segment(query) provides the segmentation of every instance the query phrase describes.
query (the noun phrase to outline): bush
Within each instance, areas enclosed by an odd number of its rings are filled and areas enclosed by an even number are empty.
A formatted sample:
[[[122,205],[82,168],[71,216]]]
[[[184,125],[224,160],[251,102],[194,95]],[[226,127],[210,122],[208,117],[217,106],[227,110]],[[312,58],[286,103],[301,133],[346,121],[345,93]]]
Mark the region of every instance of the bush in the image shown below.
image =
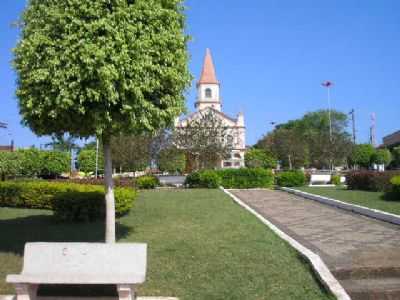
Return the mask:
[[[91,221],[104,217],[104,188],[100,186],[66,183],[42,181],[7,181],[5,182],[0,182],[0,207],[7,207],[29,208],[40,209],[49,209],[54,211],[54,215],[60,220],[73,221]],[[130,209],[136,196],[135,190],[124,188],[115,188],[116,211],[116,215],[121,216],[127,213]]]
[[[301,171],[286,171],[288,172],[283,172],[277,175],[276,178],[276,184],[282,187],[297,187],[304,186],[306,183],[306,175]]]
[[[391,191],[396,197],[400,197],[400,174],[399,176],[395,176],[390,180],[392,187],[392,191]]]
[[[143,175],[145,176],[138,177],[136,180],[136,187],[140,189],[155,189],[160,183],[158,178],[154,176],[148,175]]]
[[[337,186],[342,184],[341,181],[341,176],[337,175],[333,175],[331,178],[331,183]]]
[[[221,179],[217,172],[213,170],[203,170],[201,171],[192,173],[186,177],[185,184],[191,188],[218,188],[221,184]]]
[[[210,170],[205,170],[192,173],[187,176],[185,183],[188,186],[192,188],[216,188],[222,185],[225,188],[269,188],[273,186],[274,179],[272,172],[269,170],[258,168],[251,169],[249,168],[243,168],[239,169],[232,169]]]
[[[249,149],[245,154],[245,163],[246,167],[251,168],[265,168],[267,169],[276,168],[277,164],[277,160],[271,153],[261,149]]]
[[[191,188],[199,188],[200,186],[200,172],[192,172],[191,174],[187,175],[185,181],[185,185]]]
[[[274,176],[271,170],[260,168],[241,168],[239,169],[226,169],[218,170],[217,173],[222,179],[222,186],[226,188],[236,188],[240,189],[253,188],[271,188],[274,183]]]
[[[51,182],[72,183],[78,184],[95,185],[104,186],[104,179],[102,178],[84,178],[80,179],[56,179],[49,181]],[[120,177],[121,178],[114,178],[114,186],[117,187],[121,187],[132,188],[135,186],[135,182],[133,179]]]
[[[381,172],[365,171],[360,171],[356,172],[352,172],[346,175],[346,181],[349,189],[354,190],[360,190],[382,192],[386,192],[391,190],[391,184],[390,182],[391,178],[397,175],[400,175],[400,172],[392,171]]]

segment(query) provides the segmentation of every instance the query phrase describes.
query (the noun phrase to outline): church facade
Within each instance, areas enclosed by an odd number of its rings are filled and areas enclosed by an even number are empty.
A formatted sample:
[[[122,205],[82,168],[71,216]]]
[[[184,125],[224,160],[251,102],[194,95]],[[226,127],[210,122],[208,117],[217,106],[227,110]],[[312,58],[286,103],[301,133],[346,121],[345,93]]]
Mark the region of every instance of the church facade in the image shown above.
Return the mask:
[[[223,113],[220,89],[220,83],[217,78],[215,69],[210,49],[207,49],[200,78],[197,83],[197,98],[195,104],[196,111],[189,116],[181,120],[177,120],[175,127],[184,127],[190,120],[198,117],[202,114],[212,111],[214,116],[218,118],[223,126],[227,128],[228,136],[223,138],[227,140],[232,144],[232,148],[230,156],[217,163],[217,168],[237,168],[244,167],[244,157],[246,146],[246,129],[245,125],[244,114],[240,112],[236,117],[231,117]]]

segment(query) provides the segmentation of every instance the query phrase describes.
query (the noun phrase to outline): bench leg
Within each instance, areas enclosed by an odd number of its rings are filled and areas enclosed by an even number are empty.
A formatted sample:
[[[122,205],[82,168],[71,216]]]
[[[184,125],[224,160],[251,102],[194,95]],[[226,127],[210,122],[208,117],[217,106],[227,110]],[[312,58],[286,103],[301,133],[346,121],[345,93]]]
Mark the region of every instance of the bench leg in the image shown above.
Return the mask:
[[[135,300],[136,298],[135,292],[133,287],[129,285],[117,285],[117,289],[119,297],[119,300]],[[18,298],[17,300],[19,300]]]
[[[15,288],[17,297],[17,300],[36,300],[36,298],[38,286],[37,284],[15,284]]]

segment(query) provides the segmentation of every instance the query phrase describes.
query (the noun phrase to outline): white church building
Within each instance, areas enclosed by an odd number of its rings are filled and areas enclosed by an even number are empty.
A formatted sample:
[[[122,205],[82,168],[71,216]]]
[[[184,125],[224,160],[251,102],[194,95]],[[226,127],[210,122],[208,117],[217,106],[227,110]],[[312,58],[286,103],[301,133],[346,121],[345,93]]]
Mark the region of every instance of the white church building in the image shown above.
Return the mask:
[[[229,134],[226,138],[230,140],[233,145],[230,157],[220,162],[220,166],[215,166],[221,168],[237,168],[244,167],[244,157],[246,145],[245,143],[246,131],[244,117],[243,113],[240,113],[234,118],[227,115],[222,112],[222,105],[220,89],[221,87],[220,83],[217,78],[213,61],[210,50],[207,49],[200,78],[197,83],[197,98],[195,104],[196,112],[181,120],[177,120],[175,127],[184,127],[188,120],[194,119],[201,114],[206,113],[211,109],[216,117],[220,118],[221,123],[226,127]]]

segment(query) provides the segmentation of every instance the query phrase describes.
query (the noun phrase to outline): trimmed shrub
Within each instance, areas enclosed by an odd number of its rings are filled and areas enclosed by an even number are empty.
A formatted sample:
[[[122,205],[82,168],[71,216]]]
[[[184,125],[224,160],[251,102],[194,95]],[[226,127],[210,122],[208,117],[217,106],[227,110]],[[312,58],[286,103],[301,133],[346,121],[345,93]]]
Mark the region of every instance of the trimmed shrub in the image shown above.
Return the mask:
[[[271,188],[274,183],[274,176],[271,170],[260,168],[241,168],[239,169],[224,169],[216,171],[221,178],[221,183],[223,187],[228,188],[237,188],[241,189],[252,188]]]
[[[218,188],[221,184],[221,179],[217,173],[218,172],[216,172],[212,170],[205,170],[200,173],[200,186],[206,188]]]
[[[100,186],[88,185],[82,185],[70,183],[51,182],[43,181],[8,181],[4,182],[0,182],[0,207],[7,207],[29,208],[40,209],[49,209],[54,211],[54,215],[60,220],[65,221],[91,221],[104,217],[104,188]],[[136,197],[136,192],[134,189],[120,188],[115,188],[116,212],[117,217],[124,215],[130,210]]]
[[[50,182],[71,183],[80,184],[91,185],[95,185],[104,186],[104,179],[102,178],[84,178],[82,179],[55,179],[50,181]],[[121,178],[114,178],[114,186],[117,187],[121,187],[132,188],[136,185],[134,179],[127,178],[123,178],[119,177]]]
[[[136,180],[136,187],[140,189],[155,189],[160,183],[158,178],[154,176],[148,175],[143,175],[145,176],[138,177]]]
[[[191,188],[216,188],[222,185],[225,188],[272,188],[274,181],[273,173],[269,170],[258,168],[242,168],[240,169],[232,169],[210,170],[205,170],[192,173],[186,177],[185,184]]]
[[[346,181],[349,189],[354,190],[376,191],[379,192],[387,192],[391,190],[391,184],[390,182],[391,178],[397,175],[400,175],[400,172],[392,171],[383,172],[364,171],[352,172],[346,175]]]
[[[199,188],[200,186],[200,172],[193,172],[187,176],[185,180],[185,185],[191,188]]]
[[[390,180],[392,187],[392,192],[396,197],[400,197],[400,174],[399,176],[395,176]]]
[[[338,175],[333,175],[331,178],[331,183],[337,186],[342,184],[341,181],[341,177]]]
[[[304,186],[306,183],[306,175],[301,171],[288,171],[280,173],[276,177],[276,184],[282,187],[297,187]]]
[[[217,172],[213,170],[203,170],[201,171],[192,173],[186,177],[185,184],[191,188],[218,188],[221,184],[221,179]]]

